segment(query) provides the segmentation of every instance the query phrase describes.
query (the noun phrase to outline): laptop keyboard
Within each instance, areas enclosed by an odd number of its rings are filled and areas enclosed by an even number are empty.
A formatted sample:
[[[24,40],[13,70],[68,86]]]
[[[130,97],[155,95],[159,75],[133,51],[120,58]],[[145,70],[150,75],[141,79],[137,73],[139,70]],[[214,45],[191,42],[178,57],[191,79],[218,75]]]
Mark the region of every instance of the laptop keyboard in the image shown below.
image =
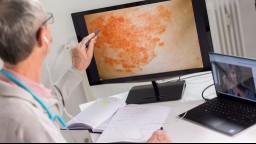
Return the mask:
[[[246,126],[250,126],[256,124],[256,106],[247,105],[243,105],[240,103],[225,99],[216,98],[208,102],[207,102],[196,108],[194,110],[206,113],[214,114],[232,121],[236,123],[242,124],[242,125]]]

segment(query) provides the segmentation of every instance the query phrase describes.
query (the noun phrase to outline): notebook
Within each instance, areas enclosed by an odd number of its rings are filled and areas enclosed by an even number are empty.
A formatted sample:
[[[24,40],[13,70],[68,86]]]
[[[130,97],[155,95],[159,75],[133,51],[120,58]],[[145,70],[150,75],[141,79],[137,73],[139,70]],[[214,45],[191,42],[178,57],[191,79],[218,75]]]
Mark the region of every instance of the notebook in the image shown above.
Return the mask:
[[[256,60],[224,55],[213,53],[210,54],[210,59],[212,67],[212,71],[214,80],[214,85],[216,89],[217,97],[191,110],[186,113],[180,115],[180,117],[183,117],[188,120],[207,127],[225,134],[232,136],[248,128],[256,123],[256,93],[255,89],[256,75]]]
[[[105,128],[108,124],[112,118],[119,108],[127,106],[126,105],[126,103],[122,100],[118,98],[114,97],[110,97],[106,98],[103,98],[99,99],[81,112],[75,117],[67,123],[67,129],[72,130],[91,130],[92,132],[99,133],[103,132]]]
[[[97,143],[107,143],[126,142],[143,143],[147,142],[154,132],[162,127],[166,120],[171,110],[171,108],[170,107],[162,106],[154,106],[132,105],[128,105],[125,107],[119,108],[119,109],[110,122],[98,140]]]

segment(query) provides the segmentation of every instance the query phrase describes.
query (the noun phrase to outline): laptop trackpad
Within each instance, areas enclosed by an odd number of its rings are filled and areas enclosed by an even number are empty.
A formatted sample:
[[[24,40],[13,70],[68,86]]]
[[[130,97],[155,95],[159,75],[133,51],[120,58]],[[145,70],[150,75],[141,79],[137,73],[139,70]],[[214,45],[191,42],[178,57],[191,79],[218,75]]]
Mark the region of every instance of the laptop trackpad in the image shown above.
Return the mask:
[[[221,132],[225,133],[229,135],[233,135],[245,129],[246,128],[242,126],[229,121],[223,118],[216,116],[208,114],[207,114],[203,116],[198,119],[198,122],[202,123],[204,125],[209,126],[209,127],[217,130]]]

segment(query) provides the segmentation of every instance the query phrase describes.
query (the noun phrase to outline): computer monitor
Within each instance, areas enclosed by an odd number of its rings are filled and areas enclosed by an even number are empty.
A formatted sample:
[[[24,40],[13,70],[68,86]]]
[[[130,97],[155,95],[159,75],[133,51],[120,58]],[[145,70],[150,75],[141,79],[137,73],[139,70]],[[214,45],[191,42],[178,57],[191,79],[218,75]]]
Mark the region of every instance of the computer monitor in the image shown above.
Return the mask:
[[[86,11],[72,14],[72,17],[78,40],[79,42],[90,33],[95,32],[98,28],[100,32],[95,46],[94,57],[91,64],[88,69],[87,73],[90,85],[98,85],[103,84],[116,83],[148,81],[152,81],[153,85],[135,87],[131,90],[127,100],[128,104],[134,103],[138,104],[174,100],[180,99],[185,82],[181,81],[174,83],[169,83],[158,84],[154,81],[162,79],[209,70],[211,68],[208,54],[213,51],[205,1],[203,0],[146,0],[144,1]]]

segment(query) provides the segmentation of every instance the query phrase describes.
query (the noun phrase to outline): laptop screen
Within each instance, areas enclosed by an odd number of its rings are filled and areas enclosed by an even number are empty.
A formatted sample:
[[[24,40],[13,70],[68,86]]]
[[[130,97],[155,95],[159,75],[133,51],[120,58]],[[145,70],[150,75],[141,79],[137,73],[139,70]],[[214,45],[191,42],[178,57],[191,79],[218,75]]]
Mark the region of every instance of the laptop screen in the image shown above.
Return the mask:
[[[237,57],[223,55],[211,53],[210,56],[214,80],[217,93],[221,93],[230,96],[244,99],[256,102],[256,93],[255,89],[256,75],[256,60],[249,59]]]

